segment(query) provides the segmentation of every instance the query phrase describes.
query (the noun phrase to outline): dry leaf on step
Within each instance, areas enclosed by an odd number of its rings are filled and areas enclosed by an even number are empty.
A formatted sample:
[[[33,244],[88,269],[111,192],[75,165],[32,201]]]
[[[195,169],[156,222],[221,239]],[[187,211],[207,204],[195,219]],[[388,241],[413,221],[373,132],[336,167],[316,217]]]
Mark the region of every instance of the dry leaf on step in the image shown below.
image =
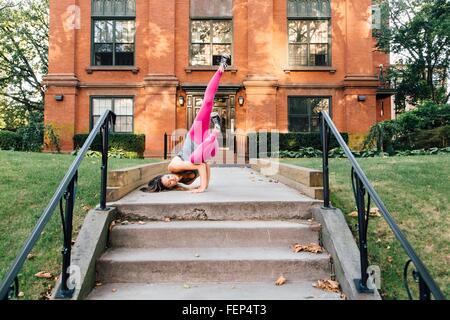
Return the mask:
[[[39,278],[43,278],[48,279],[53,278],[52,274],[49,272],[41,271],[35,274],[35,276]]]
[[[318,280],[315,284],[314,282],[313,287],[326,291],[339,293],[340,291],[340,287],[339,282],[327,279],[325,280]]]
[[[297,253],[302,251],[314,253],[321,253],[323,252],[323,248],[319,245],[318,244],[310,243],[311,244],[304,245],[298,244],[294,244],[292,247],[293,251]]]
[[[275,284],[278,285],[284,285],[282,284],[286,283],[286,278],[285,278],[282,276],[281,276],[276,280]]]
[[[112,222],[109,227],[109,228],[110,233],[111,231],[114,227],[116,225],[116,221],[112,221]]]
[[[129,221],[125,220],[124,222],[123,220],[121,224],[124,225],[128,225],[129,223]]]

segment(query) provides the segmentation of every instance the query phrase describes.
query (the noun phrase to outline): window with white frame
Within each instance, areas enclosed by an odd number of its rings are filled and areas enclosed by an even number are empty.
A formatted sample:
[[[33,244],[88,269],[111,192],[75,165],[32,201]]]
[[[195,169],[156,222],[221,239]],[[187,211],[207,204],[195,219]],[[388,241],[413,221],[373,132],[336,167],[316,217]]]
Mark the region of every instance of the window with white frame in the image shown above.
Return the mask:
[[[129,97],[91,97],[91,129],[95,124],[97,120],[98,120],[105,110],[112,110],[116,115],[116,123],[113,129],[114,132],[123,133],[129,133],[133,132],[133,128],[134,114],[133,110],[134,108],[134,99]]]
[[[287,16],[288,18],[289,66],[330,66],[331,34],[331,13],[330,0],[288,0],[288,11]]]
[[[233,32],[232,21],[232,0],[190,0],[190,50],[189,54],[191,66],[211,66],[220,64],[221,55],[226,53],[232,55]],[[227,62],[231,66],[232,58]]]
[[[99,66],[130,66],[134,65],[135,47],[135,21],[136,9],[135,0],[92,0],[92,24],[93,28],[92,33],[93,44],[92,53],[92,65]]]

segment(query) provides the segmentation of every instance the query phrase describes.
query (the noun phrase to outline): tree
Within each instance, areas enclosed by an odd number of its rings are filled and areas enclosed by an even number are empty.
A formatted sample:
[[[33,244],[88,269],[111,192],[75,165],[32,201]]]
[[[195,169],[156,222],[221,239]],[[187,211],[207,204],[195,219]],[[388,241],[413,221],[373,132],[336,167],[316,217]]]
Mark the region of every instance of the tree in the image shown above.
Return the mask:
[[[436,103],[447,103],[450,97],[446,89],[448,77],[450,50],[450,0],[381,0],[381,11],[389,22],[382,25],[379,31],[375,33],[378,49],[384,52],[390,52],[401,56],[403,63],[391,67],[388,76],[390,80],[396,82],[396,104],[400,110],[404,108],[407,102],[415,106],[424,101],[430,100]]]
[[[41,84],[42,76],[48,72],[48,35],[49,31],[48,14],[49,0],[0,0],[0,97],[3,103],[0,115],[5,123],[5,118],[16,119],[19,123],[25,119],[19,119],[26,114],[27,120],[32,119],[42,121],[43,116],[45,88]]]

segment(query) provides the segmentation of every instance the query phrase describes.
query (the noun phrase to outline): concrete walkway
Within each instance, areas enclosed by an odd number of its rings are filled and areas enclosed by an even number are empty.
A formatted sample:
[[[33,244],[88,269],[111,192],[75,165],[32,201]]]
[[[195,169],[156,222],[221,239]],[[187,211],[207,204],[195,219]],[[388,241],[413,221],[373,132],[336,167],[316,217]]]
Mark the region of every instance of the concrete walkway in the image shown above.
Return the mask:
[[[146,193],[136,190],[113,204],[146,203],[198,203],[215,201],[220,202],[261,201],[311,201],[312,199],[285,185],[262,175],[247,167],[212,167],[210,182],[207,191],[203,193],[195,194],[188,192],[174,192]],[[192,188],[200,186],[200,178],[197,178],[191,185],[186,187]]]
[[[137,189],[118,201],[108,203],[108,205],[117,207],[121,215],[150,220],[160,220],[166,217],[187,219],[190,217],[194,219],[227,220],[258,219],[307,219],[311,217],[311,208],[315,205],[321,203],[321,201],[313,199],[275,180],[264,176],[248,167],[212,167],[210,185],[204,193],[192,193],[188,191],[169,191],[157,193],[146,193]],[[200,177],[188,187],[193,188],[199,185]]]

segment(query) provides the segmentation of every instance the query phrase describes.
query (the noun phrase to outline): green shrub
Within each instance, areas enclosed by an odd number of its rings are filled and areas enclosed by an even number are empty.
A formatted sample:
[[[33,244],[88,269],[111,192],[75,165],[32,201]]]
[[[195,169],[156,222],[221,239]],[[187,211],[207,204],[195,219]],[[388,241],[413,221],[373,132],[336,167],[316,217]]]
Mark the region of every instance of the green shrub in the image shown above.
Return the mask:
[[[427,130],[439,127],[444,126],[450,125],[450,104],[439,105],[432,102],[424,102],[415,109],[404,113],[398,116],[397,121],[401,128],[402,133],[406,134],[410,132],[421,130]]]
[[[279,133],[279,150],[288,151],[296,151],[303,150],[307,148],[311,148],[319,150],[323,149],[322,148],[322,144],[319,132],[306,133],[298,132],[291,132],[289,133]],[[260,145],[260,137],[263,132],[252,132],[248,134],[250,141],[255,138],[259,149]],[[329,145],[330,148],[334,148],[339,146],[337,140],[331,134]],[[270,154],[271,150],[271,133],[267,131],[267,150]],[[342,136],[345,142],[348,143],[348,133],[341,133]]]
[[[137,152],[127,151],[120,149],[115,148],[111,148],[108,152],[108,158],[129,159],[136,159],[140,158]],[[101,158],[103,154],[99,151],[97,151],[90,150],[86,153],[86,157],[97,158]],[[78,152],[78,150],[76,150],[76,151],[71,154],[75,156],[76,156]]]
[[[109,137],[109,141],[110,151],[112,148],[124,150],[126,152],[135,152],[142,159],[145,148],[145,134],[119,133],[110,133]],[[74,148],[81,148],[86,140],[89,134],[78,134],[74,136]],[[91,146],[90,150],[97,151],[101,151],[101,136],[99,133],[95,138]]]
[[[394,143],[394,148],[397,150],[428,149],[429,148],[442,148],[450,146],[450,125],[446,125],[448,126],[444,126],[428,130],[419,130],[414,132],[408,133],[396,139]]]
[[[44,123],[40,122],[30,121],[28,125],[24,127],[19,128],[17,132],[21,137],[21,150],[24,151],[39,152],[42,150],[44,137]]]
[[[371,148],[372,147],[376,147],[377,151],[382,152],[387,152],[392,154],[394,141],[400,133],[401,129],[399,124],[394,120],[386,120],[378,123],[372,126],[367,136],[364,141],[363,145],[363,149]]]
[[[4,130],[0,130],[0,149],[5,150],[20,150],[22,141],[20,135],[16,132]]]

